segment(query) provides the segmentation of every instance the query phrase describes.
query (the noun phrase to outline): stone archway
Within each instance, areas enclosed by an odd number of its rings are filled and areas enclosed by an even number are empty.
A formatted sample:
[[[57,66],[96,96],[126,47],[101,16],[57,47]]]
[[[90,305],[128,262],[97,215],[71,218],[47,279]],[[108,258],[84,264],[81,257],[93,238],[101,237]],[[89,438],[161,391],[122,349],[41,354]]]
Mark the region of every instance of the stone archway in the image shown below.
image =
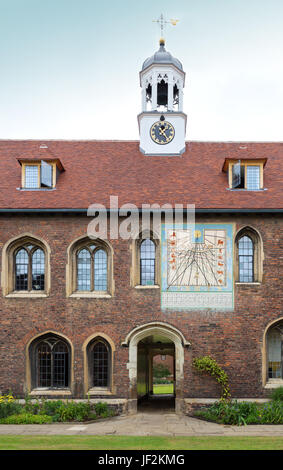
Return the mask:
[[[184,378],[183,374],[184,356],[184,347],[190,346],[190,344],[185,338],[183,334],[175,327],[169,324],[161,322],[152,322],[140,326],[132,330],[127,336],[122,344],[124,346],[129,347],[129,361],[127,365],[129,371],[130,387],[130,395],[128,407],[130,413],[136,413],[138,396],[137,384],[138,344],[144,339],[152,336],[165,338],[170,342],[174,344],[175,356],[175,409],[176,413],[182,413],[183,409],[183,382]]]

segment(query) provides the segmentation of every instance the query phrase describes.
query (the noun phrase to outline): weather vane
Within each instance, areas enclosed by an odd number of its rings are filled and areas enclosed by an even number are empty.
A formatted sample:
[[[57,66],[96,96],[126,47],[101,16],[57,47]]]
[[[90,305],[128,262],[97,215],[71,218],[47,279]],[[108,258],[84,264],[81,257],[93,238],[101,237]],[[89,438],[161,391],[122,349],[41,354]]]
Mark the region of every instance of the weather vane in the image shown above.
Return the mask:
[[[176,26],[176,25],[179,20],[177,19],[171,19],[168,21],[166,21],[162,13],[161,15],[157,20],[153,20],[153,22],[155,22],[159,24],[161,32],[161,38],[164,38],[164,34],[163,36],[165,25],[170,23],[171,24],[174,26]]]

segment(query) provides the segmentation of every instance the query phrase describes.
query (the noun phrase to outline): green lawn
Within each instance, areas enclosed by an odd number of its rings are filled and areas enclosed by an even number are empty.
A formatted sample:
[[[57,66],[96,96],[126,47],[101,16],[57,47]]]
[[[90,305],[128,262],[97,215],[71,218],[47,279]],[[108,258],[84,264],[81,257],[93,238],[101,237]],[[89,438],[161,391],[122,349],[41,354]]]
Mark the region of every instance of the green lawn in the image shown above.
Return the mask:
[[[185,437],[141,436],[83,436],[79,435],[73,436],[32,436],[0,435],[0,450],[126,450],[124,449],[132,450],[283,450],[283,437],[277,437],[220,437],[211,436],[207,437]]]
[[[153,385],[153,394],[173,394],[174,390],[174,388],[173,384],[163,385],[159,384],[161,385]]]

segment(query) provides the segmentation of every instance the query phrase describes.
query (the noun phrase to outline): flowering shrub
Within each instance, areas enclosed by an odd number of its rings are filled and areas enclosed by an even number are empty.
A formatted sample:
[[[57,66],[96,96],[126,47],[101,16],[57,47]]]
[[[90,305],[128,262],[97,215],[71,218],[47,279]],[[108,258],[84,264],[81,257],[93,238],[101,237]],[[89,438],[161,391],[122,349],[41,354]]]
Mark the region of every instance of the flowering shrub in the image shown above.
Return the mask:
[[[5,418],[13,414],[19,414],[22,408],[21,406],[11,393],[8,394],[0,396],[0,419]]]
[[[10,393],[6,395],[1,395],[0,398],[0,404],[3,403],[10,403],[15,401],[15,399],[11,393]]]
[[[209,356],[202,356],[204,357],[195,358],[193,361],[193,366],[200,372],[208,374],[215,378],[217,382],[221,385],[222,389],[221,400],[229,400],[231,396],[229,387],[228,382],[228,377],[224,370],[220,367],[214,359]]]

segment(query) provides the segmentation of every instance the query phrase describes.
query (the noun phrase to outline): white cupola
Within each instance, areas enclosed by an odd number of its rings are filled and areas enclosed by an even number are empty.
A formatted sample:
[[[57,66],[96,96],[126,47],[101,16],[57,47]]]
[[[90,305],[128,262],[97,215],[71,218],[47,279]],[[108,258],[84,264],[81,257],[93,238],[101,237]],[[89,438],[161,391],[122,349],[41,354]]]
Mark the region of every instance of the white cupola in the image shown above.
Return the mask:
[[[147,155],[179,155],[185,151],[185,144],[186,116],[183,112],[183,90],[185,82],[185,74],[181,62],[170,54],[165,48],[165,41],[161,38],[159,50],[155,54],[144,61],[140,75],[140,85],[142,89],[142,111],[138,116],[140,135],[140,151]]]

